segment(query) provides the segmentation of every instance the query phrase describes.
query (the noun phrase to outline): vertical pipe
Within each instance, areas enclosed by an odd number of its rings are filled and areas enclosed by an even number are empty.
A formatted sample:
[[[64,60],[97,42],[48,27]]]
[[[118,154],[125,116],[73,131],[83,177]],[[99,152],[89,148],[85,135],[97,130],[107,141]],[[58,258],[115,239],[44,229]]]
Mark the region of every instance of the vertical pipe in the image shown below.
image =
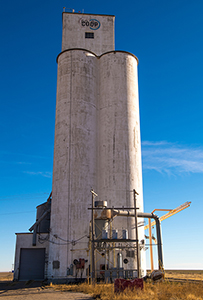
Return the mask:
[[[135,218],[135,224],[136,240],[136,251],[137,267],[137,277],[140,278],[140,274],[139,259],[139,250],[138,235],[137,217],[136,199],[136,195],[140,195],[135,191],[135,189],[133,190],[134,194],[134,202]]]
[[[113,244],[113,263],[115,269],[116,267],[116,263],[115,250],[115,241]]]
[[[110,268],[110,252],[109,247],[107,251],[108,259],[107,257],[108,262],[108,266],[107,264],[108,267],[107,270],[111,269]],[[110,277],[110,273],[108,270],[108,272],[107,276],[108,274],[107,279],[108,277],[107,282],[109,282]]]
[[[105,263],[104,276],[104,281],[106,284],[106,271],[107,267],[106,269],[107,259],[106,255],[107,257],[106,248],[106,242],[105,244]]]
[[[113,265],[115,269],[116,267],[116,263],[115,250],[115,242],[113,242]],[[112,214],[113,210],[111,210],[111,217],[112,215],[113,217],[113,212]],[[112,222],[113,224],[114,219],[113,218],[112,216]]]
[[[158,255],[159,259],[158,263],[159,265],[159,269],[162,269],[163,267],[163,260],[162,245],[161,229],[161,223],[159,219],[160,218],[157,218],[155,219],[156,223],[156,227],[157,235],[158,245],[157,243],[158,249]]]
[[[95,280],[95,261],[94,244],[94,192],[95,191],[91,190],[92,196],[92,206],[91,223],[92,227],[91,229],[92,233],[91,246],[91,251],[92,255],[91,259],[92,259],[91,263],[92,267],[92,275],[91,273],[92,280],[92,284],[94,284]]]
[[[36,246],[36,242],[37,230],[38,225],[36,223],[34,226],[33,237],[33,239],[32,246]]]
[[[151,224],[151,220],[150,218],[148,219],[149,223],[149,241],[150,247],[149,245],[150,249],[150,259],[151,267],[151,271],[152,273],[154,269],[153,262],[153,254],[152,243],[152,239]]]
[[[155,220],[156,224],[157,239],[158,253],[158,259],[159,269],[162,269],[163,267],[163,254],[162,245],[161,228],[161,223],[157,215],[156,215],[152,213],[146,213],[138,212],[138,217],[151,218],[153,218]]]
[[[89,259],[90,263],[88,267],[88,283],[89,285],[90,277],[91,273],[92,275],[92,258],[91,243],[91,222],[90,220],[89,227],[89,240],[88,247]]]
[[[92,282],[92,235],[90,234],[91,239],[90,246],[90,272],[91,284]]]

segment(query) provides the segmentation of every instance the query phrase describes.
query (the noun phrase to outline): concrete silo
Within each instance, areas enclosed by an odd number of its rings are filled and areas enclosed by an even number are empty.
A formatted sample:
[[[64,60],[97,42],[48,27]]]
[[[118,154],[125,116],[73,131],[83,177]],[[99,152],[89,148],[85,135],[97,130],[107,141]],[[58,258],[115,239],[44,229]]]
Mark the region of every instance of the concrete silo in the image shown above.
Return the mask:
[[[133,207],[133,188],[139,193],[137,205],[139,212],[143,212],[142,178],[139,111],[137,68],[138,60],[132,53],[114,50],[114,16],[71,13],[63,12],[63,28],[62,51],[57,58],[58,66],[54,157],[53,180],[53,189],[51,209],[50,241],[48,263],[48,279],[74,278],[78,276],[77,270],[81,269],[81,278],[86,276],[85,270],[89,269],[90,258],[89,251],[89,224],[91,217],[90,207],[91,203],[90,189],[93,188],[99,195],[99,200],[108,202],[108,206]],[[114,229],[127,229],[130,238],[135,240],[135,222],[133,218],[121,218],[114,219]],[[145,257],[141,250],[141,262],[142,276],[145,272]],[[144,239],[144,227],[139,227],[139,240]],[[136,267],[136,260],[132,258],[130,264],[131,269]],[[77,264],[82,261],[83,268],[77,268]],[[105,259],[101,257],[101,262]]]

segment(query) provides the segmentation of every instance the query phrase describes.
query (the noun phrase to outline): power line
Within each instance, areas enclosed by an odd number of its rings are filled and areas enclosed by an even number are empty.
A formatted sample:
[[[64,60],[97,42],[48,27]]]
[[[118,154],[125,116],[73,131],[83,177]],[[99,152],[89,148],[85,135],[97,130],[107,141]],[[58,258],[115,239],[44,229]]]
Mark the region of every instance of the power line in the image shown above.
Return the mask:
[[[32,211],[20,212],[6,213],[1,214],[3,213],[0,214],[1,215],[8,215],[19,214],[28,213],[32,213],[36,211],[34,210]]]
[[[31,191],[30,193],[26,193],[16,194],[5,196],[6,197],[15,197],[22,196],[37,195],[46,195],[51,193],[47,192],[34,192],[32,193]],[[0,197],[1,199],[1,195]]]
[[[38,198],[45,198],[51,193],[42,193],[36,194],[32,193],[34,194],[23,194],[15,195],[0,197],[0,201],[9,201],[16,200],[17,197],[18,199],[19,200],[32,200]],[[20,198],[22,199],[19,199]]]

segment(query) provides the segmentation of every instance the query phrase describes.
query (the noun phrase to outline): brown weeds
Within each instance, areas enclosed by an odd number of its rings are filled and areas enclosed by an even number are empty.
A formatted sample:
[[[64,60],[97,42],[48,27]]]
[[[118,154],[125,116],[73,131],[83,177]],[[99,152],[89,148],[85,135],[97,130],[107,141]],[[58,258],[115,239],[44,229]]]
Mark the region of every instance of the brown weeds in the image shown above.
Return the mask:
[[[166,279],[167,278],[181,279],[192,280],[202,280],[203,282],[203,270],[165,270]]]
[[[102,284],[90,285],[86,284],[74,285],[53,285],[55,290],[66,291],[73,291],[87,293],[92,295],[94,299],[109,300],[144,300],[142,299],[149,300],[178,300],[176,299],[185,300],[203,300],[203,283],[173,283],[165,281],[165,282],[153,284],[151,283],[145,283],[143,290],[138,289],[130,290],[126,290],[122,293],[114,294],[114,288],[113,284]]]
[[[0,272],[0,281],[12,281],[13,279],[13,273],[11,272]]]

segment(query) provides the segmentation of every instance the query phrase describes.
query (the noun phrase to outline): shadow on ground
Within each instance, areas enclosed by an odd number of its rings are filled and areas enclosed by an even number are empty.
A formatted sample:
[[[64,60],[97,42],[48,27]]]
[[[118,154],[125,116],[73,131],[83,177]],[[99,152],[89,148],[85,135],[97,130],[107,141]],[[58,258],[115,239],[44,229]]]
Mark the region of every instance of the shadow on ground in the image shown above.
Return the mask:
[[[0,281],[0,294],[5,291],[9,290],[13,290],[29,288],[43,287],[45,285],[43,281],[38,281],[30,280],[28,281]]]

